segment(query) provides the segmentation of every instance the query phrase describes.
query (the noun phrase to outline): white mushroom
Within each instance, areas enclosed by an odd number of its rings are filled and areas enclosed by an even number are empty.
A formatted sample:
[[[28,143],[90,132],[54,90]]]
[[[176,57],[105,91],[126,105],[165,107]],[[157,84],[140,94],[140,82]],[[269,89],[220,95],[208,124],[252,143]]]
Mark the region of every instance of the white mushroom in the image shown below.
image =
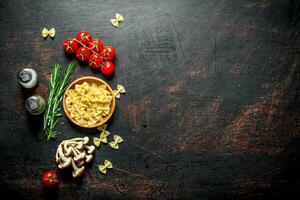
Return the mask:
[[[79,169],[77,166],[74,160],[72,160],[73,173],[72,171],[73,178],[74,177],[78,177],[82,175],[85,170],[85,167],[83,166],[82,165]]]
[[[94,148],[96,147],[92,145],[88,146],[90,145],[84,145],[85,150],[86,149],[88,154],[93,154],[96,148]]]
[[[89,140],[89,138],[87,137],[83,137],[85,138],[75,138],[68,140],[71,141],[82,141],[84,145],[85,143],[85,145],[88,144]]]
[[[59,159],[58,158],[59,163],[58,167],[61,169],[65,168],[69,166],[70,166],[72,159],[70,157],[66,157],[64,153],[63,154],[62,145],[61,143],[58,147],[58,151],[57,149],[58,153]]]
[[[83,148],[84,147],[82,142],[67,141],[63,143],[68,147],[64,147],[65,153],[65,154],[70,155],[71,153],[67,151],[71,151],[70,146],[71,146],[77,149],[82,150]]]
[[[85,162],[90,163],[93,159],[93,155],[86,155]]]
[[[74,157],[73,156],[74,161],[76,161],[81,160],[85,158],[86,154],[84,151],[80,152],[77,148],[72,145],[69,146],[71,147]]]
[[[72,149],[70,147],[67,142],[65,142],[61,145],[63,145],[63,148],[65,156],[69,157],[72,153]]]
[[[75,138],[68,140],[63,140],[58,146],[58,148],[55,155],[55,161],[59,168],[62,169],[69,167],[71,165],[73,169],[72,173],[73,177],[77,177],[83,174],[85,170],[84,164],[86,163],[90,163],[93,159],[93,155],[92,155],[96,149],[94,145],[88,145],[89,140],[88,136],[83,138]]]
[[[84,137],[82,142],[83,142],[84,145],[87,145],[89,141],[89,138],[88,137]]]

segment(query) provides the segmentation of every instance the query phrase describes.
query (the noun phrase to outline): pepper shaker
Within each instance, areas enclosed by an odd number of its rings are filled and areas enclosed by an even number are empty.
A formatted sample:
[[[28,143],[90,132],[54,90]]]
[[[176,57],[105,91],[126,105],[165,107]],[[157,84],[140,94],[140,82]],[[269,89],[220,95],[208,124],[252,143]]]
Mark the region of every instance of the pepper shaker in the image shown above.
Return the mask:
[[[42,96],[37,95],[36,96],[32,96],[25,100],[25,106],[26,108],[29,112],[30,113],[34,115],[38,115],[44,112],[46,107],[46,105],[45,101]]]
[[[18,76],[19,83],[20,83],[22,87],[29,89],[35,87],[38,81],[37,75],[36,71],[30,68],[25,68],[20,71],[19,72],[17,78]]]

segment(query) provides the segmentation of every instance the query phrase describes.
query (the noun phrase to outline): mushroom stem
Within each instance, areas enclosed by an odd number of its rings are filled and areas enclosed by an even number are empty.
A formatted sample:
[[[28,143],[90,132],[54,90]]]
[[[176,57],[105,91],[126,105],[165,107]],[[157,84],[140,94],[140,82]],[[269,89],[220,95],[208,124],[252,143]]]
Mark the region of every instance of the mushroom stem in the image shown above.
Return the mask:
[[[67,142],[65,142],[61,145],[63,145],[64,153],[68,158],[71,154],[72,152],[72,150],[69,146]]]
[[[72,145],[70,146],[74,154],[74,161],[77,161],[85,158],[86,154],[84,151],[80,152],[77,148]]]
[[[78,167],[82,167],[85,163],[85,161],[83,160],[81,160],[77,162],[76,163]]]
[[[81,175],[83,175],[81,174],[85,171],[85,167],[83,166],[79,168],[77,166],[74,160],[73,159],[71,163],[72,163],[73,172],[72,173],[73,177],[77,177]]]

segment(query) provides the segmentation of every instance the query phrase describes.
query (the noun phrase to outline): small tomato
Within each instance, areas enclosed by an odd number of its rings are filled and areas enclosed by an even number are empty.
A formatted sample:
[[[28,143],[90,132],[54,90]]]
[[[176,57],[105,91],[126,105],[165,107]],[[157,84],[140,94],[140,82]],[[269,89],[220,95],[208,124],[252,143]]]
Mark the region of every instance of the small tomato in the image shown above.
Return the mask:
[[[89,59],[89,65],[91,69],[96,69],[100,68],[100,67],[102,63],[102,57],[98,55],[94,54],[92,54]]]
[[[114,64],[110,61],[104,61],[102,67],[101,65],[101,70],[102,74],[107,75],[105,76],[109,76],[113,74],[115,69],[115,68]]]
[[[115,57],[116,53],[115,49],[111,46],[105,46],[101,53],[99,54],[107,60],[111,60]]]
[[[93,39],[93,40],[89,42],[88,47],[93,51],[97,53],[98,53],[102,52],[104,48],[103,45],[103,41],[99,39]]]
[[[63,49],[64,49],[66,53],[71,54],[76,53],[76,52],[78,48],[78,44],[73,38],[69,38],[65,40],[63,44]]]
[[[85,45],[87,45],[92,39],[92,38],[89,32],[83,31],[81,31],[77,33],[76,39]]]
[[[57,175],[55,171],[51,170],[52,171],[47,171],[43,174],[42,181],[44,185],[44,186],[49,187],[53,187],[57,186],[58,182]]]
[[[83,61],[88,61],[90,56],[90,50],[88,50],[88,49],[84,47],[80,47],[77,51],[76,54],[76,58],[80,61],[85,62]]]

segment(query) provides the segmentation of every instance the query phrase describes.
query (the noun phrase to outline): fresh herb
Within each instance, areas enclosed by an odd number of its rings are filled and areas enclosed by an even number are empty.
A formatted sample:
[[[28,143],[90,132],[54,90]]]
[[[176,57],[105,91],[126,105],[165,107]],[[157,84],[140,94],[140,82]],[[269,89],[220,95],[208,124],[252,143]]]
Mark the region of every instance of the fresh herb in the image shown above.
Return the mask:
[[[46,132],[47,138],[48,141],[57,137],[59,133],[59,132],[55,131],[54,128],[58,121],[58,117],[61,116],[60,110],[61,112],[61,110],[59,106],[64,92],[70,79],[70,77],[75,68],[76,64],[74,63],[68,63],[67,67],[65,70],[63,75],[61,77],[61,68],[60,64],[54,64],[52,67],[51,74],[51,78],[49,82],[49,94],[46,111],[44,115],[44,131]]]

